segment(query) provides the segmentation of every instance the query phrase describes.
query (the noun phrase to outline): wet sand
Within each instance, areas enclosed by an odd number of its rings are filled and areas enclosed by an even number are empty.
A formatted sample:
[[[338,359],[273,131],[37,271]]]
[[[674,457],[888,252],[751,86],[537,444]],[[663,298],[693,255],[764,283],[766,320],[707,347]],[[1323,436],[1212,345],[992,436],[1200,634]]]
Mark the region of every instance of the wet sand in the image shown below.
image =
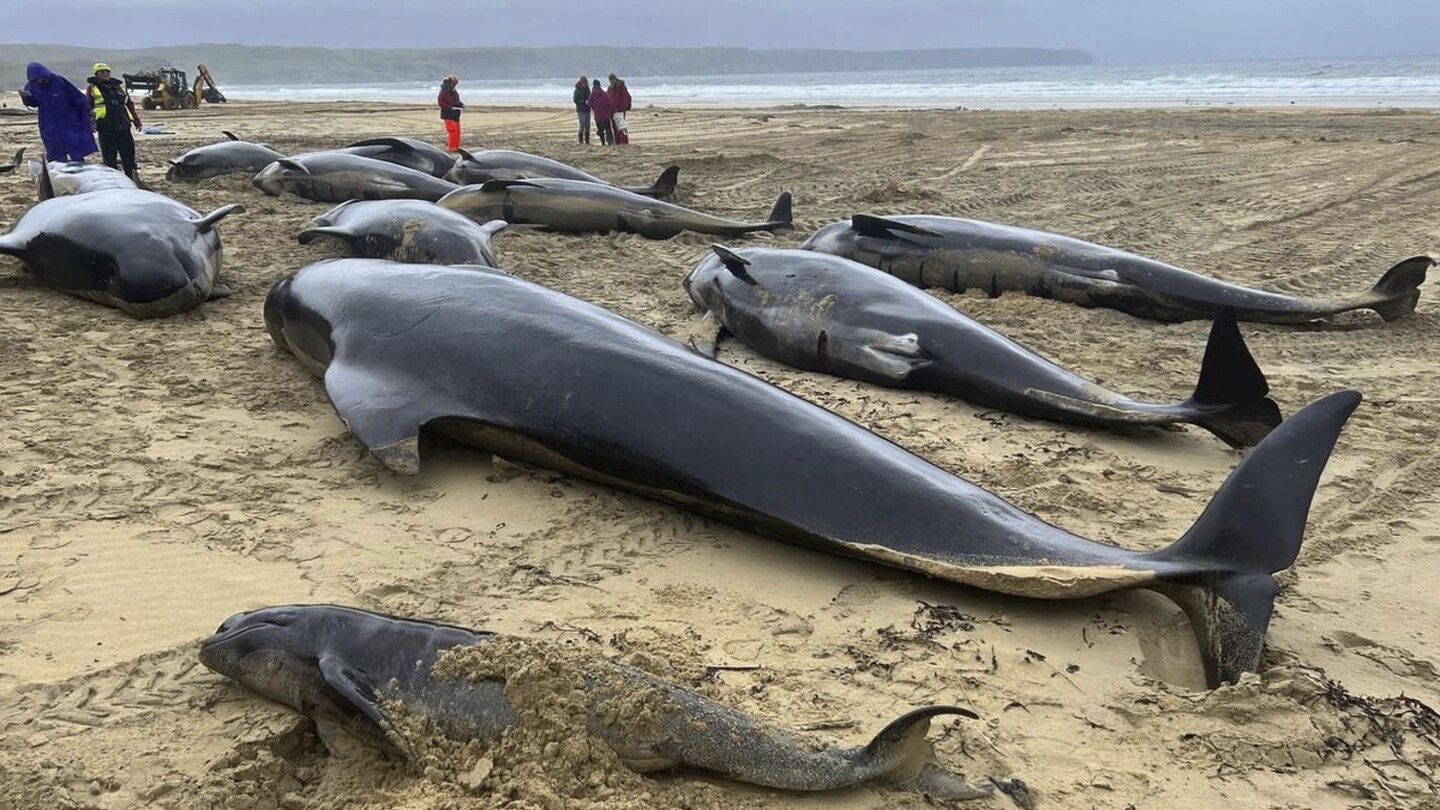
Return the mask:
[[[1440,702],[1435,595],[1440,584],[1440,454],[1435,453],[1440,305],[1432,278],[1413,317],[1387,325],[1364,313],[1323,328],[1242,327],[1286,414],[1331,391],[1354,386],[1368,397],[1341,438],[1315,501],[1302,556],[1282,584],[1261,674],[1207,693],[1187,620],[1164,598],[1135,592],[1053,604],[1002,597],[785,545],[610,489],[437,444],[418,478],[392,476],[347,435],[317,380],[269,341],[260,314],[269,284],[334,249],[293,238],[325,205],[263,196],[239,176],[186,186],[163,181],[164,160],[230,131],[292,153],[389,133],[444,141],[432,110],[407,105],[238,103],[146,117],[176,133],[138,139],[143,174],[159,190],[203,211],[238,201],[249,209],[221,223],[229,297],[175,318],[147,322],[34,285],[13,259],[0,265],[0,807],[580,807],[535,779],[466,784],[463,765],[416,775],[374,759],[327,757],[307,722],[212,675],[195,661],[196,642],[234,611],[275,603],[333,601],[548,640],[692,673],[729,665],[702,684],[708,693],[828,744],[861,744],[898,713],[929,702],[970,705],[982,720],[942,723],[931,733],[943,762],[973,778],[1023,778],[1040,807],[1240,806],[1314,808],[1436,806],[1440,740]],[[1367,289],[1395,260],[1440,248],[1440,115],[1392,111],[1103,111],[990,113],[829,110],[636,110],[629,149],[576,146],[568,109],[473,109],[465,119],[468,148],[509,147],[545,154],[617,182],[646,185],[669,163],[681,165],[681,203],[744,220],[764,215],[782,188],[795,192],[796,232],[745,243],[794,246],[816,227],[854,213],[942,212],[1060,231],[1276,291],[1321,294]],[[1181,535],[1240,456],[1198,428],[1109,434],[976,409],[962,402],[792,371],[727,341],[719,358],[831,409],[1073,531],[1134,548],[1159,548]],[[1209,324],[1160,324],[1030,297],[938,294],[973,317],[1118,391],[1181,400],[1194,385]],[[523,232],[496,238],[503,267],[677,336],[694,311],[678,282],[708,250],[708,237],[565,236]],[[924,801],[881,789],[807,797],[680,776],[621,783],[595,806],[895,807]],[[0,176],[0,224],[7,228],[35,199],[24,171]],[[0,152],[37,143],[32,120],[0,117]]]

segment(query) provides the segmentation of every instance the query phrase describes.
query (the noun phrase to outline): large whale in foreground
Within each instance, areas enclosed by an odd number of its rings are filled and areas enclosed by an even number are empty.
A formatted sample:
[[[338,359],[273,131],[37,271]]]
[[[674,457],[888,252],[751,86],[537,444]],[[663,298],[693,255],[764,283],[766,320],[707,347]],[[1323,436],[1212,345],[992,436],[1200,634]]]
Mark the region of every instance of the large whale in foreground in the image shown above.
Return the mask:
[[[810,251],[761,248],[730,249],[718,246],[683,280],[687,292],[713,325],[698,347],[713,357],[715,339],[727,331],[757,352],[794,367],[900,388],[937,391],[981,405],[1054,421],[1111,428],[1182,423],[1198,424],[1233,446],[1249,446],[1259,441],[1281,422],[1280,410],[1268,396],[1268,384],[1250,353],[1228,308],[1215,320],[1194,395],[1181,403],[1161,404],[1140,401],[1109,390],[1058,365],[964,315],[920,289],[848,259]]]
[[[1283,324],[1311,322],[1352,310],[1371,309],[1390,322],[1414,311],[1428,269],[1436,259],[1422,254],[1393,265],[1369,290],[1347,297],[1302,298],[1236,285],[1135,254],[1065,236],[982,221],[936,216],[905,215],[886,218],[856,214],[851,220],[823,226],[800,247],[846,257],[881,270],[919,287],[937,287],[958,291],[982,289],[994,297],[1011,290],[1086,306],[1116,309],[1140,317],[1164,321],[1214,319],[1225,306],[1233,307],[1239,320]]]
[[[502,149],[486,150],[473,154],[464,149],[458,149],[459,155],[450,171],[445,175],[446,179],[462,184],[474,184],[497,180],[520,180],[546,178],[567,179],[610,186],[614,184],[558,161],[524,152]],[[675,194],[680,168],[673,165],[666,168],[655,182],[645,187],[622,187],[627,191],[649,197],[666,198]]]
[[[506,729],[522,724],[521,712],[507,700],[504,672],[527,662],[502,660],[515,652],[502,637],[458,627],[392,617],[331,604],[270,607],[231,616],[203,643],[198,657],[206,667],[314,719],[323,741],[334,744],[336,728],[400,759],[413,756],[414,743],[398,729],[391,707],[401,703],[408,718],[422,718],[452,740],[495,742]],[[815,750],[789,734],[683,687],[598,656],[575,656],[573,677],[585,694],[575,720],[610,747],[626,767],[643,773],[684,767],[766,787],[802,791],[834,790],[871,782],[892,782],[940,800],[989,796],[991,787],[974,788],[936,764],[925,736],[932,718],[946,715],[977,716],[969,710],[942,705],[916,709],[893,721],[865,747]],[[500,657],[483,663],[499,671],[498,677],[477,679],[435,665],[450,650]],[[643,705],[645,715],[619,708]]]
[[[1271,574],[1287,568],[1298,554],[1314,489],[1342,426],[1361,400],[1358,392],[1337,393],[1308,406],[1268,435],[1234,471],[1190,530],[1173,544],[1153,551],[1134,551],[1091,540],[1055,527],[845,419],[596,306],[495,270],[342,259],[316,263],[273,285],[265,304],[266,325],[274,341],[323,378],[326,393],[349,429],[379,460],[398,472],[418,472],[422,428],[521,462],[548,467],[666,501],[772,536],[993,591],[1035,598],[1067,599],[1138,587],[1164,592],[1188,611],[1211,684],[1234,680],[1258,662],[1278,586]]]
[[[766,221],[750,223],[738,222],[609,186],[589,182],[559,179],[536,179],[532,180],[495,180],[476,185],[463,186],[440,199],[439,204],[481,222],[503,219],[514,224],[533,224],[552,231],[583,233],[612,231],[634,233],[653,239],[669,239],[685,231],[732,237],[756,231],[776,231],[792,228],[791,195],[788,191],[781,193]]]

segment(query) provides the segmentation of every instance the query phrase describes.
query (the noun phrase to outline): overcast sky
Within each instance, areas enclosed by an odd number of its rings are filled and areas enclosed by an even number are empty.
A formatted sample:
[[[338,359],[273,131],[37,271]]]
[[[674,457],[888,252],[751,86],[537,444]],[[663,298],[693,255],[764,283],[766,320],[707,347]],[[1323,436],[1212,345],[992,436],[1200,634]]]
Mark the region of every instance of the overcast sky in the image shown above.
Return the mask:
[[[634,45],[667,46],[729,45],[762,48],[807,47],[885,49],[1021,45],[1082,48],[1107,63],[1194,61],[1217,59],[1407,55],[1440,53],[1440,0],[957,0],[488,0],[66,0],[61,4],[0,0],[0,40],[124,47],[205,42],[400,48],[499,45]]]

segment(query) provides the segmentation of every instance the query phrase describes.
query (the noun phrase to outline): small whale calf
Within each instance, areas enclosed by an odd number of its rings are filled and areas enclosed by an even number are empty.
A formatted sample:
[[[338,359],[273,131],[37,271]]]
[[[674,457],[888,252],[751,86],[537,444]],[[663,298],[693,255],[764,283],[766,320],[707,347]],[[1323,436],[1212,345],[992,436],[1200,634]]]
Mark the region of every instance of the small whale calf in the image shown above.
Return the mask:
[[[308,153],[280,159],[270,164],[254,178],[252,185],[273,196],[289,193],[312,201],[337,203],[351,200],[400,199],[417,199],[435,202],[458,188],[455,184],[398,164],[341,151]]]
[[[1429,255],[1414,256],[1393,266],[1368,290],[1350,296],[1302,298],[1236,285],[1135,254],[1065,236],[982,221],[936,216],[877,217],[863,214],[819,229],[800,247],[845,257],[881,270],[914,285],[962,291],[975,288],[997,296],[1008,290],[1088,306],[1111,308],[1160,322],[1215,318],[1224,307],[1232,307],[1240,321],[1294,324],[1326,319],[1341,312],[1371,309],[1390,322],[1414,311],[1428,269],[1437,262]]]
[[[286,156],[265,144],[246,141],[229,131],[223,131],[228,140],[195,148],[170,161],[166,176],[167,180],[192,182],[235,173],[255,173]]]
[[[577,233],[612,232],[634,233],[652,239],[668,239],[686,231],[732,237],[756,231],[777,231],[792,228],[791,196],[788,191],[781,194],[767,219],[761,222],[743,223],[704,213],[607,185],[567,179],[536,179],[532,180],[493,180],[477,185],[463,186],[439,200],[439,204],[482,222],[501,218],[511,223],[538,225],[547,230]]]
[[[502,219],[480,224],[458,213],[429,202],[417,200],[357,200],[343,203],[314,219],[311,226],[297,235],[300,244],[308,244],[319,238],[330,237],[345,245],[351,256],[421,264],[498,266],[491,238],[511,226]]]
[[[414,748],[393,715],[397,706],[455,741],[496,741],[505,730],[522,724],[519,708],[508,701],[504,673],[479,677],[458,674],[436,664],[456,651],[504,656],[506,638],[453,626],[398,618],[334,605],[295,605],[266,608],[230,616],[201,646],[199,660],[209,669],[312,718],[323,740],[334,746],[339,731],[399,758],[409,758]],[[608,745],[626,767],[641,773],[683,768],[766,787],[797,791],[825,791],[887,781],[944,801],[989,796],[992,787],[976,788],[936,764],[925,735],[933,718],[949,715],[976,718],[974,712],[954,706],[933,706],[912,711],[891,722],[867,745],[851,749],[815,749],[786,732],[761,723],[735,709],[631,667],[589,656],[575,675],[583,685],[583,725],[589,734]],[[644,721],[629,720],[619,707],[644,703]]]
[[[461,149],[452,169],[446,176],[451,181],[465,185],[485,183],[492,180],[565,179],[611,186],[616,185],[563,163],[540,156],[512,150],[496,149],[473,153]],[[673,195],[676,189],[680,168],[672,165],[666,168],[654,183],[645,187],[622,187],[627,191],[649,197],[667,198]]]
[[[920,289],[848,259],[811,251],[761,248],[731,249],[718,246],[683,281],[690,298],[709,315],[714,330],[703,350],[713,357],[715,339],[728,332],[759,353],[792,366],[892,387],[934,391],[958,397],[979,405],[1061,422],[1115,428],[1178,423],[1198,424],[1233,446],[1252,446],[1282,422],[1278,406],[1268,398],[1268,385],[1240,335],[1232,309],[1225,308],[1215,321],[1194,395],[1175,405],[1143,402],[1106,389],[1055,364],[964,315]]]

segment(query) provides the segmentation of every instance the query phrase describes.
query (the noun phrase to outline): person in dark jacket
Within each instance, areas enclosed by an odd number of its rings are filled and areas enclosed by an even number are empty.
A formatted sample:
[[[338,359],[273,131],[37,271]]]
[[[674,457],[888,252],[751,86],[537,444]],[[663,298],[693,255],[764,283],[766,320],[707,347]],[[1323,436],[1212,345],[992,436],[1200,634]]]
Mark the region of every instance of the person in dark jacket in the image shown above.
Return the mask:
[[[87,79],[89,100],[104,164],[112,168],[123,168],[124,174],[138,181],[134,138],[130,131],[132,126],[138,132],[142,127],[138,112],[122,81],[113,77],[110,67],[103,63],[95,63],[92,75]]]
[[[593,81],[588,99],[588,103],[593,114],[597,131],[603,144],[610,145],[614,143],[612,120],[614,109],[609,97],[598,79]]]
[[[610,83],[608,93],[614,110],[613,117],[613,125],[614,143],[622,145],[628,144],[628,114],[632,106],[632,100],[625,82],[614,73],[610,73],[608,78]]]
[[[19,94],[25,106],[38,109],[38,125],[45,151],[45,159],[51,161],[83,161],[85,157],[96,152],[97,148],[92,132],[90,108],[85,95],[67,79],[54,73],[38,62],[30,62],[27,67],[27,83]]]
[[[590,92],[589,81],[586,76],[581,75],[574,88],[573,99],[576,109],[579,126],[578,135],[579,143],[584,144],[590,143],[590,110],[588,102]]]
[[[437,98],[437,103],[440,109],[440,117],[444,121],[447,132],[448,151],[457,152],[461,145],[461,135],[460,118],[464,105],[456,88],[459,82],[458,76],[450,73],[442,82]]]

